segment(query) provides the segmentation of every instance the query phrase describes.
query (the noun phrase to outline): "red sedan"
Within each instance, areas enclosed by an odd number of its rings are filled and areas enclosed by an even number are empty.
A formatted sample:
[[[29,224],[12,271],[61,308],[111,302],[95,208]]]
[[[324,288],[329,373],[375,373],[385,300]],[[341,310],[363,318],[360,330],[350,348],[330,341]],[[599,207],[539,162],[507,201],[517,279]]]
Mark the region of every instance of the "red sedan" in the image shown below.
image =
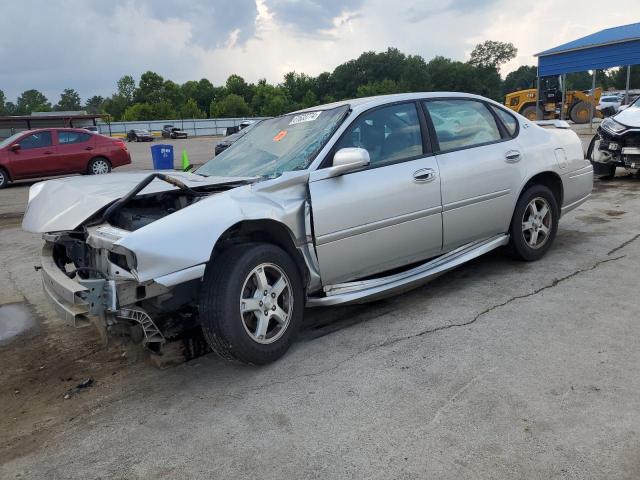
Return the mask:
[[[18,133],[0,142],[0,188],[6,186],[9,181],[24,179],[75,173],[100,174],[108,173],[113,168],[131,163],[131,158],[124,141],[89,132],[83,129],[61,128],[31,130]]]

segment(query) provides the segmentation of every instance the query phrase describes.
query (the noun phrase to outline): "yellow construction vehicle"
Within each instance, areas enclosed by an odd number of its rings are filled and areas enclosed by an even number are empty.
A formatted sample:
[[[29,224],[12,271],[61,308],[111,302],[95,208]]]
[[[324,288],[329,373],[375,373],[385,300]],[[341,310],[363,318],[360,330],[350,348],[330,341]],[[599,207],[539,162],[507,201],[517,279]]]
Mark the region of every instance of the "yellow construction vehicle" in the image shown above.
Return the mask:
[[[514,92],[507,94],[505,98],[505,106],[521,114],[531,120],[537,120],[539,111],[541,112],[540,119],[556,119],[561,117],[562,93],[561,83],[553,78],[543,78],[541,85],[541,101],[537,103],[537,89],[533,88]],[[591,109],[593,105],[594,117],[602,117],[601,113],[596,110],[603,88],[597,87],[593,99],[589,91],[569,90],[565,91],[564,112],[563,118],[571,120],[575,123],[586,123],[590,122]]]

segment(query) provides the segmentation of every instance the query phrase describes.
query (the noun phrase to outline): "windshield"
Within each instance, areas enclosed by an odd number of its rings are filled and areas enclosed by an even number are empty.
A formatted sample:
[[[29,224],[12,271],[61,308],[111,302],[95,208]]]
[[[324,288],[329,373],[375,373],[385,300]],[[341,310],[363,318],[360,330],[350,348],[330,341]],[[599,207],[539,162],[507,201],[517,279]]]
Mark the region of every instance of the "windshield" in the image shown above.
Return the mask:
[[[326,143],[345,117],[349,107],[346,105],[328,110],[320,110],[288,115],[262,121],[243,136],[234,145],[200,167],[195,173],[207,176],[276,178],[285,172],[306,169],[319,151]]]
[[[18,132],[20,133],[16,133],[13,135],[0,142],[0,148],[2,148],[15,142],[24,132]]]

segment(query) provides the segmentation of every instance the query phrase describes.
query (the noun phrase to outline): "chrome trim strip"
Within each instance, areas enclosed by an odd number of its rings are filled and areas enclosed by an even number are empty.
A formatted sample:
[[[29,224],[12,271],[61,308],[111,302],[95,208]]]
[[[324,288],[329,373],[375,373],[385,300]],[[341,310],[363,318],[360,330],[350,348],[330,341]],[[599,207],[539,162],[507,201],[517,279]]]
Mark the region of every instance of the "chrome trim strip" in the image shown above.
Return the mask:
[[[576,208],[585,202],[591,197],[591,193],[590,193],[578,200],[570,204],[563,207],[562,206],[561,212],[561,216]]]
[[[427,209],[414,212],[395,217],[361,225],[347,229],[322,235],[317,237],[317,245],[321,245],[340,240],[353,236],[363,234],[375,230],[404,223],[410,221],[440,213],[442,209],[441,205]]]
[[[472,204],[486,201],[501,197],[507,195],[511,193],[511,189],[502,190],[478,196],[469,198],[444,205],[443,211],[447,211],[455,209],[464,207]]]
[[[324,289],[326,297],[311,297],[307,299],[307,306],[311,307],[355,303],[361,303],[385,297],[394,293],[405,291],[425,283],[450,270],[470,260],[508,243],[510,237],[506,234],[502,234],[487,239],[470,243],[407,271],[385,277],[325,286]]]

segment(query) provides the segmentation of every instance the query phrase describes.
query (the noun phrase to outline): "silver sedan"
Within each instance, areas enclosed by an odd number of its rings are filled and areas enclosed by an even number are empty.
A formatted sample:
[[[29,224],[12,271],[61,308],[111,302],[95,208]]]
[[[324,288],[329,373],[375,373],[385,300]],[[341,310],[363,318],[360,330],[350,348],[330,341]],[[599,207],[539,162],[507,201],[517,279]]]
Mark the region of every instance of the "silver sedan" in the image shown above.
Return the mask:
[[[538,125],[481,96],[456,93],[413,93],[357,99],[320,106],[263,121],[224,152],[194,172],[114,173],[102,176],[51,180],[33,185],[22,228],[43,234],[45,241],[42,262],[45,289],[63,317],[77,326],[93,316],[106,335],[127,333],[154,351],[187,329],[201,329],[210,347],[223,357],[260,365],[284,355],[301,325],[305,306],[335,305],[368,301],[410,289],[501,245],[516,258],[526,261],[539,260],[553,244],[560,216],[586,201],[592,190],[593,170],[584,158],[580,140],[563,122],[553,121]]]

